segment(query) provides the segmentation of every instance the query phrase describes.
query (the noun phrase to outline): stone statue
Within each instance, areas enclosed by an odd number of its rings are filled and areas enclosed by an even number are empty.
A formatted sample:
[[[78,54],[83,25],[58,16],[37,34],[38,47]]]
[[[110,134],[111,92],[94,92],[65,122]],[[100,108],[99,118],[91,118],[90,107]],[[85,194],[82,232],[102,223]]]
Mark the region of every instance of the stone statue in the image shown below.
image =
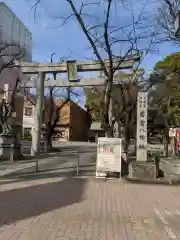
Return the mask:
[[[3,100],[0,103],[0,116],[1,130],[1,134],[5,135],[8,134],[12,133],[12,122],[13,124],[12,119],[11,112],[9,104],[6,103],[5,99],[1,99]]]
[[[4,97],[0,102],[0,161],[3,160],[10,160],[8,159],[14,160],[18,160],[22,158],[23,157],[21,153],[21,144],[19,140],[18,134],[20,133],[20,125],[17,121],[13,116],[13,103],[12,101],[8,101],[9,99],[8,93],[9,93],[8,85],[6,84],[5,83],[4,93]]]

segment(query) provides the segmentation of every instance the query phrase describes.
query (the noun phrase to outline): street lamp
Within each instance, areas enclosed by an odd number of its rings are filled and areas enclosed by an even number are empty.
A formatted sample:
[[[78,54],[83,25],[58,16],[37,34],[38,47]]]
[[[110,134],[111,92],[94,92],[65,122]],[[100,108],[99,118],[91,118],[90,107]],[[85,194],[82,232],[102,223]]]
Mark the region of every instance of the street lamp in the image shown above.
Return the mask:
[[[57,53],[52,53],[51,56],[51,63],[53,63],[53,56]],[[54,80],[56,80],[56,73],[53,73]]]
[[[52,53],[51,56],[51,63],[53,63],[53,56],[57,53]]]

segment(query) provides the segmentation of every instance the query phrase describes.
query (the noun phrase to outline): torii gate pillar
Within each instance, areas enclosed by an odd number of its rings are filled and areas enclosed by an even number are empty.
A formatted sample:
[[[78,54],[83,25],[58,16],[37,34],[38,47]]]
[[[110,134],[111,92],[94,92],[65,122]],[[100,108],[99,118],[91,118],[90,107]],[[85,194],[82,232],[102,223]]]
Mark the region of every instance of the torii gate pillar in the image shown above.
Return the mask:
[[[40,74],[39,72],[39,80],[37,81],[36,94],[36,98],[37,100],[35,109],[34,120],[34,126],[32,129],[32,139],[31,152],[31,156],[35,156],[39,155],[40,151],[40,144],[41,128],[43,119],[43,115],[44,97],[44,85],[45,73],[41,72]]]

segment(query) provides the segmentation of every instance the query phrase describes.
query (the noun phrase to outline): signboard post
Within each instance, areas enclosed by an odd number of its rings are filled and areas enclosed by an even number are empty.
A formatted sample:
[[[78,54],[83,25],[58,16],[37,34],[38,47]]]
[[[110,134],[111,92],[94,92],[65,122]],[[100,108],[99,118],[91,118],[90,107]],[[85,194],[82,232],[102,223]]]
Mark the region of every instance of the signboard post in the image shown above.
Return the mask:
[[[172,154],[175,156],[176,154],[176,128],[170,128],[169,131],[170,145]]]
[[[102,177],[101,173],[104,173],[103,177],[107,176],[105,174],[107,172],[119,172],[121,178],[121,139],[119,138],[106,138],[100,137],[99,139],[98,137],[97,154],[96,175],[97,178]]]
[[[176,156],[180,156],[180,130],[178,127],[176,130],[176,141],[175,154]]]
[[[137,144],[136,161],[139,162],[146,162],[147,160],[147,104],[147,98],[148,100],[147,92],[140,92],[138,93],[137,104]]]

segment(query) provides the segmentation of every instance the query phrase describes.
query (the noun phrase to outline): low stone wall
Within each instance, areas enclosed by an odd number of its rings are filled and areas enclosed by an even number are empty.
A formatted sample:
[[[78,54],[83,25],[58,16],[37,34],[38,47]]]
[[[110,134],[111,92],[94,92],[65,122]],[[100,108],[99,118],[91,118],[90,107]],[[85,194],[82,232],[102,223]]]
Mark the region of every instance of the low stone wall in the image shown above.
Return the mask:
[[[164,172],[164,177],[167,181],[168,179],[169,184],[175,183],[179,183],[180,181],[180,160],[178,159],[173,159],[169,158],[171,159],[160,159],[159,165],[159,169]]]
[[[129,163],[129,173],[128,178],[133,179],[156,179],[157,174],[156,165],[154,162],[141,162],[139,163],[134,161]]]
[[[17,141],[13,135],[9,135],[3,136],[1,134],[0,139],[0,161],[8,160],[12,160],[12,161],[16,160],[20,160],[24,157],[23,156],[21,152],[21,144]]]

